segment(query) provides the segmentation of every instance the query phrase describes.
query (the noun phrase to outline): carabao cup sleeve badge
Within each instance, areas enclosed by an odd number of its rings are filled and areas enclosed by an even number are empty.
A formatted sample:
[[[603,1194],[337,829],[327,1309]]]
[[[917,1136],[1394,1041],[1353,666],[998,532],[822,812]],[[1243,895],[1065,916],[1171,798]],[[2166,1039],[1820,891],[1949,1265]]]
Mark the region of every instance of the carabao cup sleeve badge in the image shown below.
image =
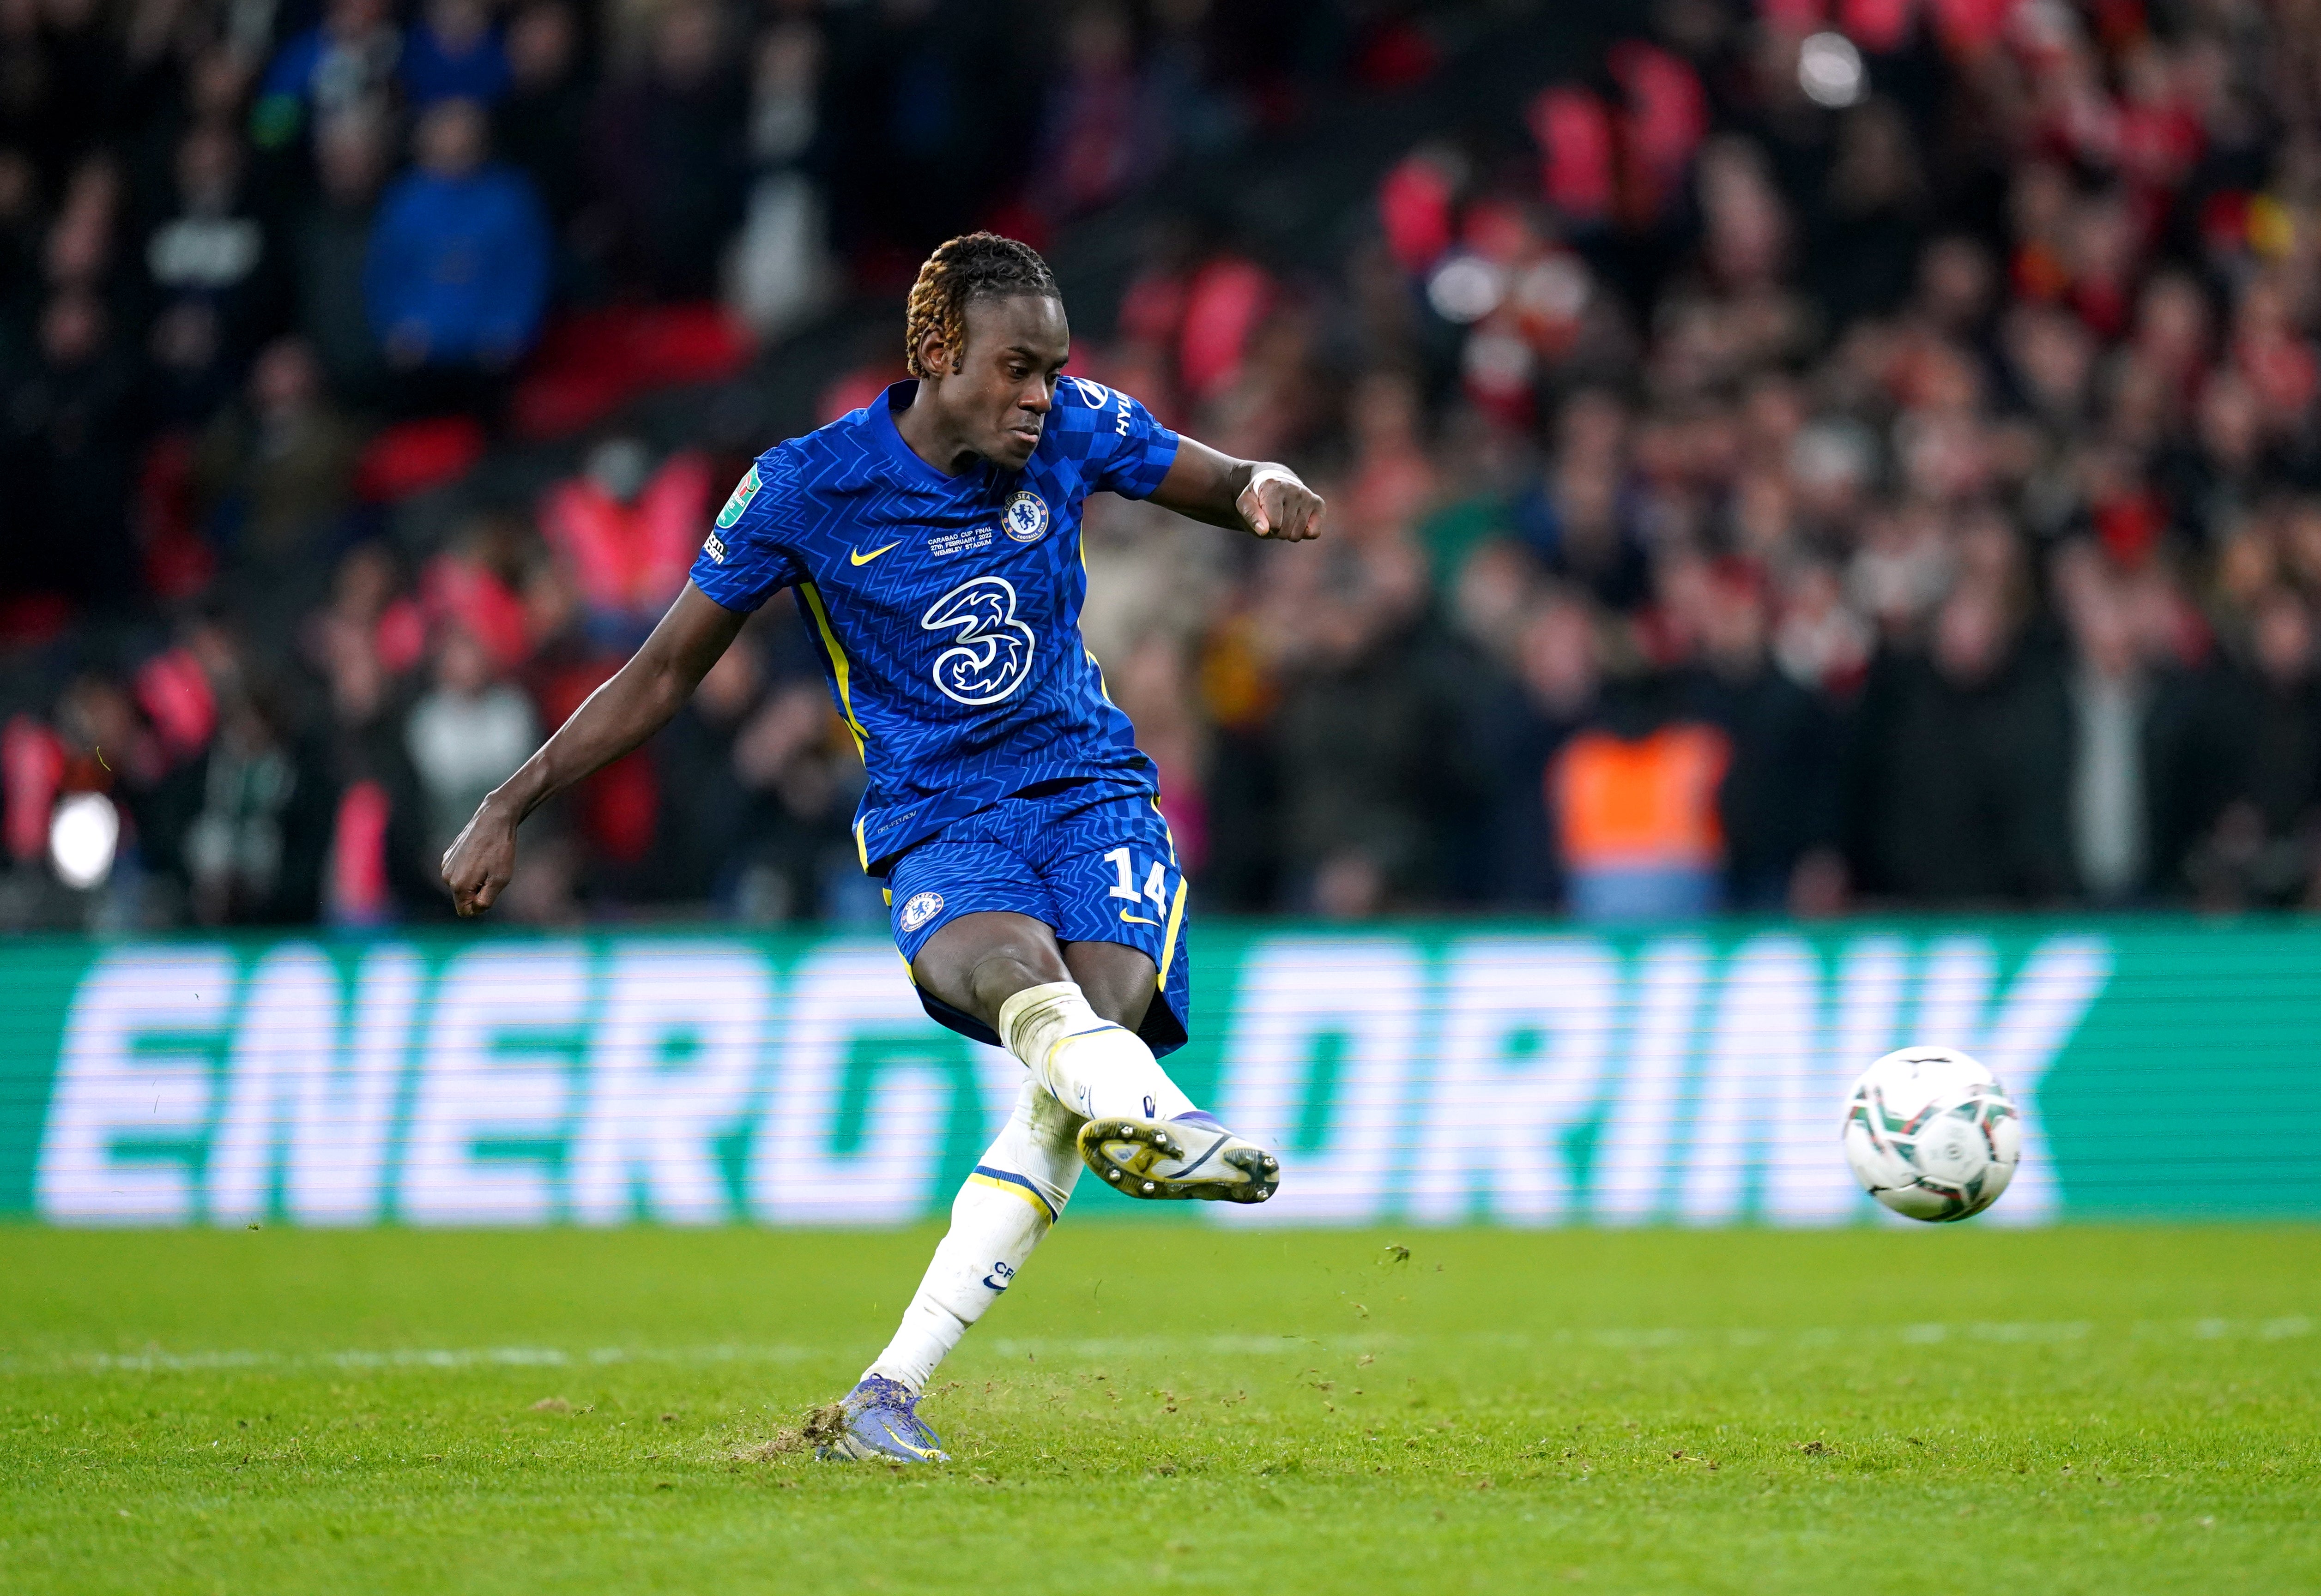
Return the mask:
[[[1019,490],[1010,499],[1003,514],[1003,524],[1008,536],[1015,540],[1024,543],[1035,542],[1046,533],[1050,524],[1050,512],[1043,500],[1030,490]]]
[[[760,489],[760,481],[757,467],[753,465],[737,485],[716,518],[715,524],[720,530],[730,529],[738,521]]]

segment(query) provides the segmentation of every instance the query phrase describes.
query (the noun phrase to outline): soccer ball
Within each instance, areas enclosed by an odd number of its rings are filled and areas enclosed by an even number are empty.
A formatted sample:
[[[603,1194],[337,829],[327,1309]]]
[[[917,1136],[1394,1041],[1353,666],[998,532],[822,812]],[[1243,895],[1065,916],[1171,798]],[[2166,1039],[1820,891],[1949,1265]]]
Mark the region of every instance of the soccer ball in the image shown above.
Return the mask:
[[[1940,1222],[1966,1219],[1989,1207],[2008,1186],[2019,1158],[2021,1129],[2018,1113],[1990,1070],[1961,1050],[1934,1047],[1911,1047],[1890,1053],[1871,1065],[1857,1081],[1848,1104],[1842,1135],[1847,1161],[1864,1188],[1884,1206],[1913,1219]]]

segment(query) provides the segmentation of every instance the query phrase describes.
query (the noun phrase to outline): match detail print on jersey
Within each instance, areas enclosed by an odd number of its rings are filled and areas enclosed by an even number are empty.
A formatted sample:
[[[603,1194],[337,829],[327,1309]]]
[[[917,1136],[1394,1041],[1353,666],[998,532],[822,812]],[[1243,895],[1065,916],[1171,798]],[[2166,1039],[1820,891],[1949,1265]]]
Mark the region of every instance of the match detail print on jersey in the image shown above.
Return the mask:
[[[964,705],[981,706],[1000,703],[1011,695],[1028,679],[1037,640],[1032,628],[1016,619],[1016,592],[1008,580],[982,575],[949,591],[926,610],[920,625],[931,633],[956,630],[954,643],[937,657],[931,672],[935,685],[945,695]]]

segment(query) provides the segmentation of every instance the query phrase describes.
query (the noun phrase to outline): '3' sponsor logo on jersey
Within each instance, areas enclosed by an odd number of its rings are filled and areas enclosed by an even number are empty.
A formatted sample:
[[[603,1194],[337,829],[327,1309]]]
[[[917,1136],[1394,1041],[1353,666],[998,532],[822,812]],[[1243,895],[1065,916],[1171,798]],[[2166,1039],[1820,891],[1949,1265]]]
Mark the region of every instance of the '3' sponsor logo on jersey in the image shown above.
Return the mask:
[[[1013,694],[1029,676],[1037,640],[1031,628],[1016,618],[1016,592],[1009,582],[996,576],[982,576],[951,589],[927,609],[920,624],[930,632],[955,631],[954,641],[939,654],[931,670],[933,682],[945,695],[962,704],[977,707],[999,703]]]

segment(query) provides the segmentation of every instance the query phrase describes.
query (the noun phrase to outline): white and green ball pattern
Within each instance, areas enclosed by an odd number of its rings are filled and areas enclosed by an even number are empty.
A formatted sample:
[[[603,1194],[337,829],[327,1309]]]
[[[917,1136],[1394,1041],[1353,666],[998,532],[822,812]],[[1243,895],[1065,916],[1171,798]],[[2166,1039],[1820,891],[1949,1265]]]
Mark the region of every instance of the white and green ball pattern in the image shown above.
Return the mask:
[[[2019,1159],[2021,1128],[2016,1110],[1989,1069],[1962,1051],[1933,1046],[1898,1048],[1872,1064],[1858,1080],[1848,1104],[1843,1133],[1845,1154],[1854,1175],[1880,1203],[1909,1218],[1942,1223],[1968,1218],[1992,1205],[2010,1183]]]

